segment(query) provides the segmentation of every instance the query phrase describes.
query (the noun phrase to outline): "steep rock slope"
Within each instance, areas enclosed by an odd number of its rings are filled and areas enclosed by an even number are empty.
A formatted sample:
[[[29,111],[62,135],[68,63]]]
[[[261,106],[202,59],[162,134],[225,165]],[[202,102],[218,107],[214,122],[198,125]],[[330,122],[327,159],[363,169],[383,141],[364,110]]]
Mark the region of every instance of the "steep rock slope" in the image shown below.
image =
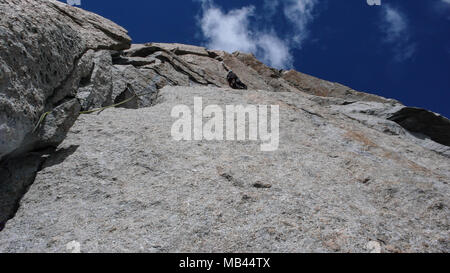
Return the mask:
[[[78,241],[83,252],[196,252],[224,251],[269,252],[365,252],[380,249],[384,252],[448,252],[448,214],[450,162],[439,155],[398,136],[387,135],[311,101],[308,96],[289,92],[245,91],[208,87],[164,87],[160,93],[159,103],[152,107],[139,109],[107,109],[99,115],[82,115],[56,153],[50,156],[22,201],[16,217],[8,222],[6,228],[0,235],[0,250],[7,252],[64,252],[69,242]],[[204,105],[216,104],[225,109],[225,105],[266,104],[280,105],[280,146],[276,152],[261,152],[259,141],[174,141],[170,134],[173,121],[171,109],[182,103],[192,108],[194,97],[202,97]]]
[[[97,15],[54,1],[0,0],[0,223],[0,231],[13,216],[0,236],[0,251],[63,251],[67,240],[81,241],[84,251],[240,251],[368,251],[367,245],[381,244],[384,251],[448,251],[448,195],[450,120],[427,110],[403,106],[400,102],[357,91],[345,86],[315,78],[296,71],[280,71],[266,66],[250,54],[236,52],[232,54],[190,45],[157,43],[133,44],[124,29]],[[273,154],[259,153],[255,143],[176,143],[170,139],[170,108],[176,104],[192,102],[194,96],[200,96],[213,104],[277,104],[282,108],[281,149]],[[226,73],[231,68],[251,89],[247,92],[227,90]],[[127,101],[118,108],[78,117],[82,112]],[[218,210],[220,204],[224,209],[216,219],[209,212]],[[100,225],[110,226],[113,234],[108,235]],[[192,212],[179,211],[192,202]],[[19,200],[36,179],[20,205]],[[230,239],[220,239],[220,234],[229,234]],[[194,195],[190,202],[184,190]],[[151,238],[144,242],[138,243],[137,238]],[[233,216],[240,225],[233,228]],[[301,194],[302,189],[308,189],[306,197]],[[68,139],[59,146],[69,131]]]

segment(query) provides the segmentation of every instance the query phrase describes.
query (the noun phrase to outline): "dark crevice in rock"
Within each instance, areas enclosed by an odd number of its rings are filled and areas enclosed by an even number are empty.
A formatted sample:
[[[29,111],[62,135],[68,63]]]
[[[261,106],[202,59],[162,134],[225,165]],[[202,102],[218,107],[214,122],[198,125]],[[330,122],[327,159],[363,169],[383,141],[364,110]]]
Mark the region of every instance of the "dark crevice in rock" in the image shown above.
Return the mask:
[[[89,85],[91,80],[91,76],[90,78],[91,75],[88,75],[90,76],[82,77],[79,84],[80,87],[85,87]]]
[[[112,59],[113,63],[113,65],[131,65],[135,67],[140,67],[142,66],[154,64],[156,62],[155,60],[138,57],[127,57],[117,56]],[[134,58],[140,58],[138,59],[132,59]]]
[[[46,109],[44,109],[44,112],[54,108],[59,105],[58,102],[61,101],[56,99],[59,94],[61,90],[63,90],[68,81],[70,80],[73,75],[73,74],[77,68],[80,59],[91,49],[87,48],[84,51],[74,58],[72,69],[54,90],[52,93],[52,95],[47,98]]]
[[[92,75],[95,68],[95,64],[92,64],[92,66],[88,75],[84,77],[81,78],[79,83],[79,87],[84,87],[88,86],[91,82]]]
[[[259,182],[259,181],[253,184],[254,189],[255,188],[260,189],[268,189],[272,188],[272,185],[268,183]]]
[[[130,87],[127,87],[124,91],[117,96],[114,101],[114,104],[117,104],[127,100],[133,98],[132,100],[126,103],[119,106],[117,107],[119,108],[134,109],[138,109],[139,107],[138,102],[138,98],[137,98],[135,93],[131,90],[130,91]]]
[[[144,58],[155,53],[155,52],[162,51],[166,52],[165,51],[158,47],[152,46],[147,46],[149,47],[144,47],[140,49],[134,51],[128,54],[125,54],[125,56],[132,57],[142,57]]]
[[[450,120],[444,117],[423,109],[409,107],[405,107],[387,119],[395,122],[407,130],[413,133],[418,134],[424,135],[436,142],[446,146],[450,146]]]
[[[4,226],[6,222],[13,218],[20,206],[20,202],[22,198],[26,193],[35,180],[36,174],[41,168],[46,159],[39,155],[29,154],[19,158],[10,158],[0,163],[0,194],[1,198],[0,203],[0,222]]]
[[[74,94],[68,94],[62,98],[57,100],[56,98],[60,95],[60,93],[71,79],[77,68],[82,57],[90,50],[98,51],[103,49],[99,48],[87,48],[74,59],[72,69],[67,75],[54,90],[52,93],[52,95],[47,98],[46,108],[44,112],[55,108],[65,102],[69,98],[74,98]],[[95,67],[95,64],[93,64],[88,76],[84,77],[80,79],[78,87],[82,87],[90,84],[91,79],[93,71]]]
[[[216,53],[212,51],[208,51],[210,50],[207,51],[210,58],[215,59],[219,61],[223,61],[223,59]]]
[[[184,50],[177,48],[175,48],[175,49],[171,51],[173,53],[178,56],[189,55],[199,56],[204,57],[209,57],[209,54],[208,56],[204,54],[199,53],[191,51]]]
[[[123,51],[111,50],[110,49],[111,58],[113,59],[121,56]]]
[[[0,164],[0,232],[3,230],[7,222],[15,217],[16,214],[20,207],[20,202],[34,182],[38,172],[46,168],[62,163],[65,159],[76,151],[79,146],[71,146],[64,149],[56,150],[56,148],[46,148],[33,151],[19,157],[10,157],[1,161]]]
[[[301,110],[311,115],[316,116],[322,118],[324,118],[322,115],[315,113],[311,111],[307,110],[303,108],[300,108]]]
[[[119,54],[113,54],[111,55],[112,59],[112,64],[115,65],[124,65],[123,63],[123,59],[125,59],[121,56],[120,52]]]

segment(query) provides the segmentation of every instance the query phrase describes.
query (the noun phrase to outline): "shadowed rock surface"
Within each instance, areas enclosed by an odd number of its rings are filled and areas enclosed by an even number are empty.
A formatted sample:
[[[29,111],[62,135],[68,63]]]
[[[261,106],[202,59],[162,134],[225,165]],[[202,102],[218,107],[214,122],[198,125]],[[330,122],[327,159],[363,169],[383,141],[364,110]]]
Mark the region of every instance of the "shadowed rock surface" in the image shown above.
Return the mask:
[[[406,129],[412,132],[422,134],[426,137],[430,138],[434,141],[441,144],[446,146],[450,146],[450,121],[446,118],[436,114],[423,109],[405,107],[398,112],[392,115],[389,119],[397,123]]]
[[[82,252],[229,252],[368,252],[380,249],[384,252],[449,252],[449,222],[450,128],[448,119],[427,110],[404,106],[398,101],[369,94],[294,71],[280,71],[266,66],[252,55],[240,52],[230,53],[190,45],[157,43],[133,44],[124,29],[97,15],[54,1],[0,0],[0,193],[0,252],[66,252],[68,243],[80,242]],[[260,143],[249,141],[232,142],[174,141],[170,134],[174,120],[169,113],[175,105],[184,104],[192,106],[194,97],[203,97],[203,105],[258,104],[280,106],[280,148],[274,152],[260,152]],[[225,77],[231,68],[248,87],[248,91],[231,90]],[[126,101],[118,107],[80,116],[81,112]],[[48,115],[38,124],[40,117],[48,110]]]

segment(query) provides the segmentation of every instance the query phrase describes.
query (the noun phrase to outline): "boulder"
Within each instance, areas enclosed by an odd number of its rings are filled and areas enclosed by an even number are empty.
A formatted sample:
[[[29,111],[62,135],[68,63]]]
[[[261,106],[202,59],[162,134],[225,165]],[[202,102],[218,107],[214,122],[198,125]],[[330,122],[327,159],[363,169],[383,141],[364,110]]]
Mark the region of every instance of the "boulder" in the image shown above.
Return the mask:
[[[133,98],[132,101],[119,106],[125,108],[134,108],[147,107],[151,106],[157,97],[158,85],[161,86],[166,83],[162,77],[150,69],[139,69],[130,65],[115,65],[113,68],[113,92],[114,104],[117,104],[129,99]]]
[[[450,122],[447,118],[424,109],[408,107],[398,103],[388,103],[359,101],[359,102],[336,104],[331,106],[332,109],[349,117],[356,120],[369,127],[389,135],[400,135],[408,138],[413,142],[421,146],[450,158],[450,145],[448,141],[450,138]]]
[[[12,153],[25,147],[32,149],[37,146],[41,146],[40,141],[32,133],[34,127],[44,112],[53,110],[76,93],[75,84],[68,84],[68,79],[73,83],[80,82],[81,78],[73,75],[81,58],[91,50],[122,50],[128,48],[131,41],[125,30],[108,20],[92,13],[52,0],[0,0],[0,7],[0,159]],[[44,140],[48,143],[58,143],[54,141]],[[69,118],[74,121],[73,117]]]
[[[421,134],[427,137],[436,142],[446,146],[450,146],[450,120],[440,115],[424,109],[409,107],[405,107],[400,110],[394,113],[388,117],[388,119],[397,123],[409,131],[415,133]]]
[[[102,50],[95,52],[90,56],[92,64],[90,74],[81,78],[76,94],[76,96],[80,102],[83,111],[95,108],[103,107],[112,104],[113,87],[112,60],[111,53],[105,50]]]

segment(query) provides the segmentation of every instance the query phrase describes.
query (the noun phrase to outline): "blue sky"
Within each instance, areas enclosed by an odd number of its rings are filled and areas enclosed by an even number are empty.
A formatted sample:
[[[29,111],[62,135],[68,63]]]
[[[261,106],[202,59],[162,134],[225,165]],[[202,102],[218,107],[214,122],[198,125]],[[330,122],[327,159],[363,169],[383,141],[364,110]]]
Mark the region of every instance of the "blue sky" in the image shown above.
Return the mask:
[[[272,66],[287,69],[291,68],[326,80],[338,82],[358,90],[396,99],[407,105],[427,108],[450,118],[450,0],[381,0],[381,5],[368,5],[366,0],[169,0],[162,1],[121,0],[81,0],[81,8],[94,12],[112,20],[127,29],[134,43],[153,42],[174,42],[199,45],[230,51],[238,50],[254,53],[259,59]]]

